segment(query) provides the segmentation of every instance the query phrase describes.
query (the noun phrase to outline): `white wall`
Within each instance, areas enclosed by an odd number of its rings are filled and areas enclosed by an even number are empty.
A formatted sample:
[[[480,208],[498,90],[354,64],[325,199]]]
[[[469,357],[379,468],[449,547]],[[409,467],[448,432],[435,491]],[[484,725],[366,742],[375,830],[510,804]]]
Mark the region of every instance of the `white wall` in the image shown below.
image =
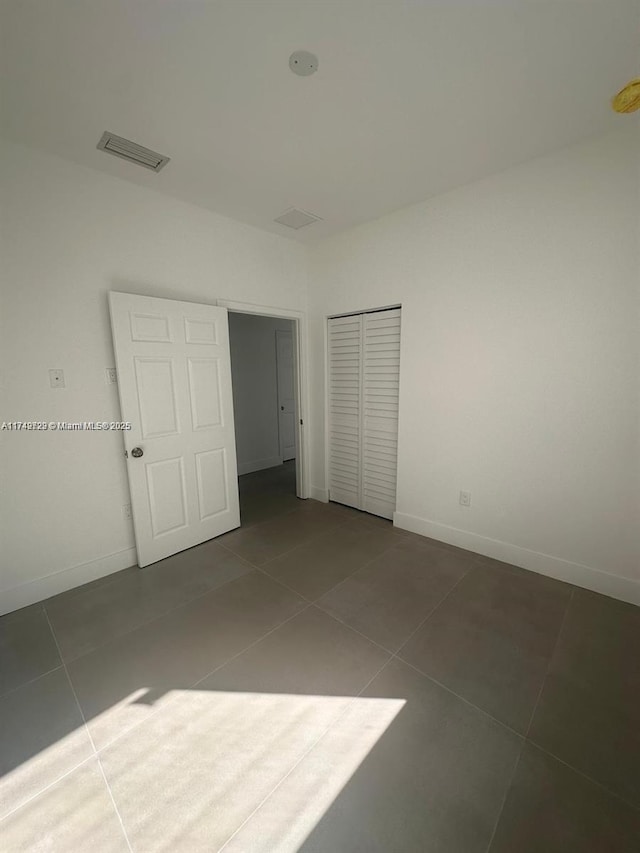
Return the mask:
[[[280,455],[279,438],[276,346],[276,330],[293,331],[293,323],[289,320],[237,313],[229,313],[229,324],[238,473],[243,474],[280,464],[283,460]]]
[[[305,311],[306,287],[306,251],[294,242],[243,225],[135,185],[11,144],[3,144],[1,152],[3,221],[2,276],[2,367],[4,379],[0,420],[119,420],[117,389],[105,383],[105,367],[114,365],[106,296],[110,289],[209,303],[222,298]],[[0,574],[0,613],[135,563],[133,531],[121,510],[129,501],[121,435],[105,433],[2,432],[3,463],[0,512],[3,528]],[[63,368],[66,378],[65,390],[50,390],[47,369]]]
[[[430,535],[640,602],[640,423],[640,320],[638,244],[638,139],[623,132],[536,161],[344,233],[314,248],[311,258],[311,437],[313,445],[312,497],[325,497],[324,436],[324,316],[332,313],[403,303],[398,500],[398,523]],[[207,303],[223,298],[304,311],[308,256],[301,246],[119,180],[12,144],[2,145],[3,264],[1,331],[3,386],[0,420],[117,420],[117,388],[105,384],[104,367],[114,365],[105,295],[110,288]],[[2,433],[0,610],[11,609],[134,563],[133,533],[120,508],[129,501],[121,437],[112,433]],[[64,368],[68,387],[61,392],[49,389],[47,369]],[[472,508],[459,507],[458,490],[472,491]]]
[[[336,236],[312,250],[310,279],[313,463],[314,494],[321,496],[325,490],[324,425],[324,318],[329,314],[399,303],[403,306],[397,511],[400,526],[640,603],[639,260],[638,134],[624,131],[535,161]],[[463,509],[457,502],[461,488],[472,492],[472,507]]]

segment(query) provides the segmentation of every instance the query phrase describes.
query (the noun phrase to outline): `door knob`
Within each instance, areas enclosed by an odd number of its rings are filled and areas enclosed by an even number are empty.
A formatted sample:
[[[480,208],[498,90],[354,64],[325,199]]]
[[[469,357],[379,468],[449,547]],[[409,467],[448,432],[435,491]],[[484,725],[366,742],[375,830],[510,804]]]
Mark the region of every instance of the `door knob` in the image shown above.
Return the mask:
[[[143,449],[140,447],[136,447],[132,449],[131,453],[132,457],[138,458],[143,456]]]

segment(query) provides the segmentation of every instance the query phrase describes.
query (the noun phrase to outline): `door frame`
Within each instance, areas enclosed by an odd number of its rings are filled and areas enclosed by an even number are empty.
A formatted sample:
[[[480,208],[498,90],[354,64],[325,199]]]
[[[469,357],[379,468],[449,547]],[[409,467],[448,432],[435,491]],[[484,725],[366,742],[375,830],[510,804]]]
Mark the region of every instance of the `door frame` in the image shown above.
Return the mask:
[[[282,371],[279,343],[283,336],[290,340],[293,354],[293,330],[275,329],[275,336],[276,358],[276,378],[277,394],[278,416],[278,439],[280,456],[285,460],[285,445],[283,439],[283,432],[281,420],[281,412],[284,408],[281,404],[280,389],[281,369]],[[292,354],[292,388],[294,404],[296,399],[295,376],[295,356]],[[295,454],[296,437],[295,433],[296,411],[293,412],[294,422],[294,452]]]
[[[293,321],[294,355],[294,388],[296,399],[295,433],[296,439],[296,495],[302,499],[308,499],[310,495],[309,479],[310,461],[310,448],[308,438],[308,324],[306,312],[269,306],[259,305],[217,298],[216,305],[227,308],[230,313],[240,313]]]

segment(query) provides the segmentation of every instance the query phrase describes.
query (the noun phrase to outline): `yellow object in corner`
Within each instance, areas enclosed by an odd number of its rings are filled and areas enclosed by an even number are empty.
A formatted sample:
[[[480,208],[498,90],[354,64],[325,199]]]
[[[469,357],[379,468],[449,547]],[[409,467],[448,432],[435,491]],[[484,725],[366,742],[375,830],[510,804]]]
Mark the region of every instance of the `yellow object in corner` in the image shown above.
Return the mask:
[[[630,113],[640,109],[640,78],[636,78],[628,83],[612,100],[612,106],[615,111],[619,113]]]

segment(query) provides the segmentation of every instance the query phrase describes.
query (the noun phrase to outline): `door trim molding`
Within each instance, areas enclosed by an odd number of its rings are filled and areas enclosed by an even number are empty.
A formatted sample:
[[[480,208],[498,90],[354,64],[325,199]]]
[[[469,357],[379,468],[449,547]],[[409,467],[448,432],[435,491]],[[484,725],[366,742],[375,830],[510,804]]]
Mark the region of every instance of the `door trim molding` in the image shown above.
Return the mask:
[[[297,395],[296,430],[297,458],[296,470],[297,480],[297,496],[303,499],[310,498],[309,474],[310,470],[310,454],[308,406],[308,320],[306,312],[274,306],[267,306],[224,299],[216,299],[216,304],[232,313],[243,313],[294,321],[294,330],[296,361],[296,374],[295,378]],[[302,419],[303,425],[299,424]]]

